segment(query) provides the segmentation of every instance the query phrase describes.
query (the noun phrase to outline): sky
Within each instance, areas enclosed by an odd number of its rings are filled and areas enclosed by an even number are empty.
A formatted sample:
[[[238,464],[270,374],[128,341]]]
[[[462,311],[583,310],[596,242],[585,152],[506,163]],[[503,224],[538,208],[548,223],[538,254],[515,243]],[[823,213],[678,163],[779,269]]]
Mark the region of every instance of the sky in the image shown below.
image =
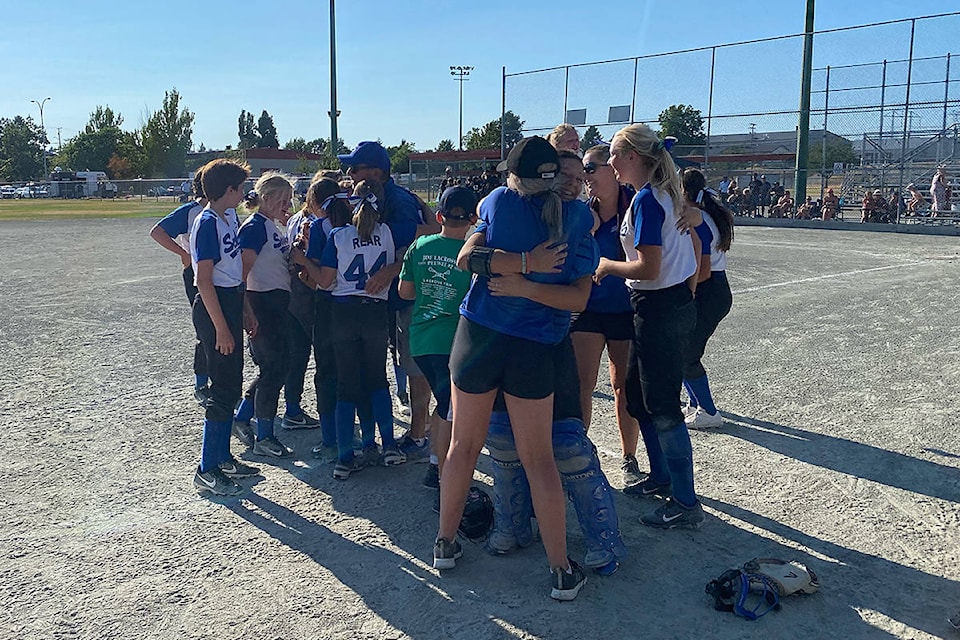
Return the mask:
[[[97,105],[109,106],[124,117],[124,129],[139,126],[162,102],[165,91],[175,87],[194,116],[193,143],[215,149],[237,144],[237,120],[241,110],[272,114],[282,143],[294,137],[309,139],[330,135],[329,3],[324,0],[278,0],[269,3],[240,0],[86,1],[45,0],[41,3],[7,1],[0,26],[0,117],[40,115],[34,101],[50,96],[44,107],[44,122],[53,146],[78,134]],[[607,0],[598,4],[568,1],[339,0],[336,11],[339,133],[348,145],[372,138],[393,146],[405,138],[421,150],[433,149],[441,139],[458,139],[458,84],[448,72],[451,64],[475,67],[463,87],[463,131],[500,117],[502,68],[509,74],[550,67],[658,53],[803,32],[806,0],[683,0]],[[795,108],[799,71],[796,45],[723,50],[725,75],[714,106],[733,109],[745,95]],[[960,11],[960,0],[871,0],[817,0],[816,30]],[[533,127],[559,123],[563,116],[561,74],[508,77],[508,103]],[[909,25],[843,40],[826,38],[815,54],[815,65],[905,57]],[[666,59],[652,59],[641,73],[641,87],[676,102],[703,103],[704,83],[688,67],[709,65],[709,57],[698,56],[685,66]],[[576,96],[578,73],[593,73],[589,68],[571,71],[571,102],[621,104],[632,89],[618,71],[605,82],[602,74],[595,76],[588,95]],[[960,30],[960,19],[949,19],[917,36],[917,55],[944,55]],[[641,99],[636,108],[638,119],[647,116]],[[784,123],[760,123],[774,131]]]

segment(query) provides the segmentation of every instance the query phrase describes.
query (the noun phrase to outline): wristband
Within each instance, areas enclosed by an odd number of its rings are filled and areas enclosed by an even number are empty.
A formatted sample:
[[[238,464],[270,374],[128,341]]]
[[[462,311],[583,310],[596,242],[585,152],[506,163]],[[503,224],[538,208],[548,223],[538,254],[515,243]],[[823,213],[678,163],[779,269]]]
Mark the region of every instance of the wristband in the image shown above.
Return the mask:
[[[476,246],[472,248],[468,261],[468,270],[480,276],[489,278],[493,276],[491,269],[491,262],[495,249],[483,246]]]
[[[526,252],[521,252],[521,274],[528,274],[527,267],[527,257]]]

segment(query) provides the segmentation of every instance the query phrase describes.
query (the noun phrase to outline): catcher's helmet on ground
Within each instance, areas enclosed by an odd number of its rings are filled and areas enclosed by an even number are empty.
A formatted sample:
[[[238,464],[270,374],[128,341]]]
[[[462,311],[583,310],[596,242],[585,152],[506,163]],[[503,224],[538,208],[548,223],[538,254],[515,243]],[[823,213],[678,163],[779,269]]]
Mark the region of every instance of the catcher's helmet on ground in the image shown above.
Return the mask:
[[[485,539],[493,525],[494,517],[494,506],[490,497],[484,490],[472,486],[469,490],[458,530],[461,535],[468,539],[476,541]]]

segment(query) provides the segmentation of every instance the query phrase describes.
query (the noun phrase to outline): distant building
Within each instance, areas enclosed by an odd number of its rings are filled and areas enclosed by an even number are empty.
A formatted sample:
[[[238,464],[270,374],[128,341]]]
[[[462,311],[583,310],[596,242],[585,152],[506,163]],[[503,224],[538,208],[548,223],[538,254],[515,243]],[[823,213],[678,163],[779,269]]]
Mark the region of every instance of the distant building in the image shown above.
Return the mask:
[[[192,169],[198,168],[211,160],[222,157],[243,158],[250,165],[252,177],[258,177],[270,171],[277,171],[289,174],[297,174],[302,167],[303,160],[309,163],[316,163],[325,158],[318,154],[288,150],[268,148],[252,148],[244,150],[231,150],[207,151],[200,153],[188,153],[187,158],[187,166]]]

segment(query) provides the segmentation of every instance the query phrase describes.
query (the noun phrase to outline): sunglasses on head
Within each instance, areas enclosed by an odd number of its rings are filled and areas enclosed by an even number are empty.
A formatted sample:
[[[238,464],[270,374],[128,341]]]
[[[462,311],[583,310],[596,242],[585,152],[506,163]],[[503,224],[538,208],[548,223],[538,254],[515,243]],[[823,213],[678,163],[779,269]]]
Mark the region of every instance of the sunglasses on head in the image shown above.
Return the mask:
[[[597,163],[592,161],[584,164],[584,170],[585,174],[590,175],[594,174],[598,169],[600,167],[610,166],[606,163]]]

